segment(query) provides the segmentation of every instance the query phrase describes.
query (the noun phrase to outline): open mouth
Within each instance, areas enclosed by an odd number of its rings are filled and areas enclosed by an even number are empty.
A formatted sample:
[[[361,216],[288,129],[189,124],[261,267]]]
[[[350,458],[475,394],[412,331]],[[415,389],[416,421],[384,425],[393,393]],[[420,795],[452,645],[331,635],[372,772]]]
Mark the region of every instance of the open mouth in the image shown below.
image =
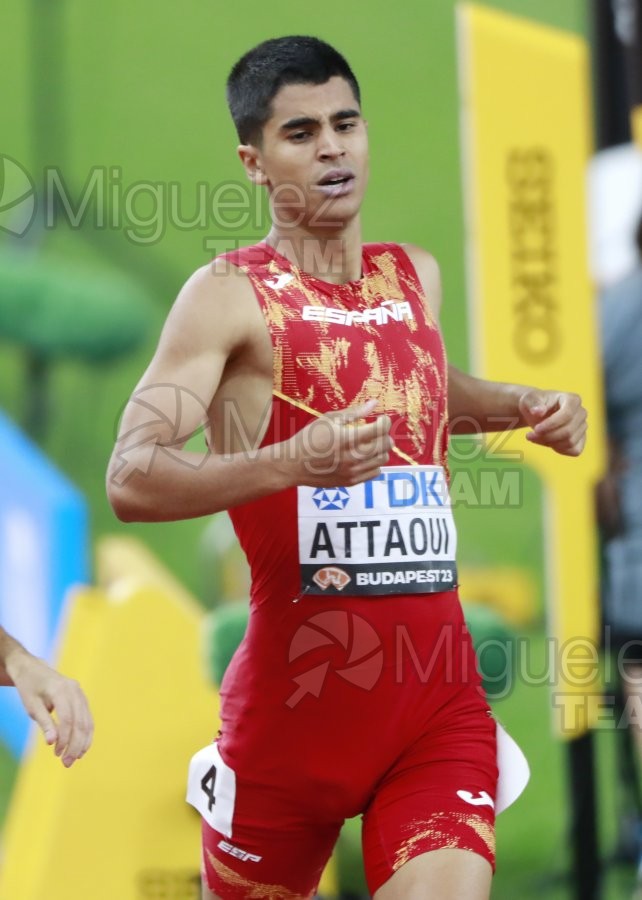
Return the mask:
[[[355,176],[350,170],[335,170],[327,173],[317,184],[319,190],[328,196],[341,196],[350,192],[355,181]]]
[[[352,180],[353,176],[343,176],[341,177],[325,180],[319,183],[324,186],[327,185],[332,185],[345,184],[347,181]]]
[[[344,184],[354,179],[354,174],[350,171],[346,169],[341,170],[333,170],[327,173],[318,183],[320,186]]]

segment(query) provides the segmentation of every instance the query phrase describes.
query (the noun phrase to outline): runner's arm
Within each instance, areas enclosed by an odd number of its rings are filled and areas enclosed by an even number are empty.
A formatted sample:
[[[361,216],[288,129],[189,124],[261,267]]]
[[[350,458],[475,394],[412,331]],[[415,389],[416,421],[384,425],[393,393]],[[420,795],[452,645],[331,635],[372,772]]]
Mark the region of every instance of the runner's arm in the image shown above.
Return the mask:
[[[248,309],[240,292],[252,290],[244,276],[219,270],[216,263],[197,270],[182,289],[165,323],[155,355],[126,406],[107,472],[107,495],[117,517],[124,521],[171,521],[208,515],[264,496],[297,484],[350,484],[373,475],[387,458],[389,421],[384,415],[375,423],[355,427],[349,432],[352,443],[363,445],[363,451],[350,458],[339,420],[312,423],[303,430],[317,429],[323,449],[310,466],[310,448],[314,449],[315,440],[295,441],[244,452],[220,454],[212,451],[213,441],[208,439],[209,448],[201,452],[184,450],[187,440],[202,426],[208,435],[208,412],[222,378],[226,363],[247,345]],[[328,442],[328,427],[337,438],[335,446]]]
[[[515,384],[490,381],[473,377],[449,364],[448,369],[448,407],[451,433],[460,434],[512,430],[528,426],[530,430],[525,436],[530,442],[548,446],[560,453],[572,456],[580,455],[585,443],[587,417],[579,396],[574,393],[546,390]],[[440,270],[436,260],[426,251],[413,245],[405,245],[404,248],[412,261],[421,282],[431,314],[438,324],[442,298]]]

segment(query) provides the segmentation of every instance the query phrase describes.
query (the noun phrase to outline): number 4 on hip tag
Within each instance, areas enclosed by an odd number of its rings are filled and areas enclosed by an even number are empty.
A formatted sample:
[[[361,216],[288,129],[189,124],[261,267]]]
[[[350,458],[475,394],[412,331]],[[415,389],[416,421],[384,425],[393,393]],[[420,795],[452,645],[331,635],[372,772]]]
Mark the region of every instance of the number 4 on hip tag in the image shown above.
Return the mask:
[[[234,771],[222,760],[216,742],[197,752],[190,761],[186,801],[195,807],[210,827],[228,837],[232,837],[232,823],[236,792],[236,780]]]

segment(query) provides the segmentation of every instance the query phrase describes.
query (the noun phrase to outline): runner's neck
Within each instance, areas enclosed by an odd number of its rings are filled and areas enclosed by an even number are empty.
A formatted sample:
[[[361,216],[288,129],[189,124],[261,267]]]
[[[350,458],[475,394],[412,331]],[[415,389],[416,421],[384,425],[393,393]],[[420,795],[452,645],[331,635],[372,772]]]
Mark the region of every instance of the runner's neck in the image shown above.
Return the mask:
[[[341,284],[359,280],[362,275],[362,247],[360,223],[357,217],[346,228],[331,235],[321,237],[303,229],[293,229],[283,230],[274,225],[263,241],[300,270],[319,279],[330,283]]]

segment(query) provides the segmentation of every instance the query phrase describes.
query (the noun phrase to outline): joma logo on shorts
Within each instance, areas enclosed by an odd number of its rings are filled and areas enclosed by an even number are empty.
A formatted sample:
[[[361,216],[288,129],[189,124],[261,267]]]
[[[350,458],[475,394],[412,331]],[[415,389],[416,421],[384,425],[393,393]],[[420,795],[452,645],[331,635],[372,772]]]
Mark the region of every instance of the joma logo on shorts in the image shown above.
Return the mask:
[[[472,805],[477,806],[488,806],[494,809],[495,803],[486,791],[480,791],[478,795],[474,796],[471,791],[459,790],[456,793],[459,798]]]
[[[401,321],[405,319],[415,319],[409,301],[397,302],[389,300],[382,302],[381,306],[359,311],[347,310],[316,305],[308,305],[303,307],[303,321],[309,321],[351,326],[356,324],[375,325],[384,325],[392,321]]]
[[[218,845],[219,848],[233,857],[246,861],[259,862],[263,856],[252,854],[232,845],[222,839]]]

